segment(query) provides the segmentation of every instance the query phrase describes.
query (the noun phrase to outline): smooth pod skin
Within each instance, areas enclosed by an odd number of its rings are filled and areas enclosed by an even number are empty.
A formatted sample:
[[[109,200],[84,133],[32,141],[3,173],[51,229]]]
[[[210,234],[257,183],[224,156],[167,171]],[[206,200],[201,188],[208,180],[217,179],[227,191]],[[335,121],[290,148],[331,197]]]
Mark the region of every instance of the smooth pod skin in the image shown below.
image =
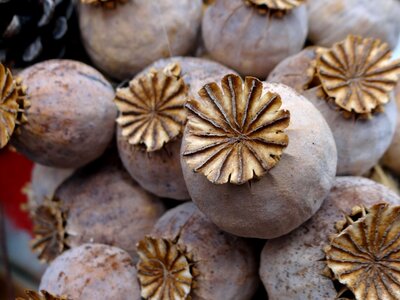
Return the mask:
[[[344,219],[344,213],[350,214],[353,207],[357,205],[363,205],[368,206],[385,201],[400,206],[400,197],[387,188],[368,179],[359,177],[337,177],[334,187],[320,209],[310,220],[288,235],[268,241],[265,245],[261,255],[260,276],[271,300],[288,299],[296,300],[311,299],[335,299],[337,293],[331,280],[322,275],[325,266],[323,249],[329,242],[329,236],[336,233],[335,223]]]
[[[250,242],[226,233],[222,231],[209,221],[205,215],[199,211],[193,203],[189,202],[181,205],[167,212],[156,224],[151,235],[153,237],[173,240],[177,239],[179,245],[186,248],[187,252],[191,253],[195,262],[195,266],[199,273],[196,279],[196,286],[190,295],[193,300],[202,300],[225,299],[240,300],[250,299],[255,292],[258,286],[257,263],[255,252],[252,248]]]
[[[140,300],[140,289],[137,280],[137,273],[131,258],[126,252],[118,248],[100,244],[84,244],[82,246],[68,250],[60,256],[56,258],[46,270],[41,280],[39,290],[45,290],[56,295],[66,295],[68,299],[81,300],[110,299],[125,299]]]
[[[27,96],[31,103],[31,107],[27,111],[28,122],[21,127],[21,133],[12,138],[12,144],[23,154],[32,160],[46,166],[62,168],[78,168],[99,157],[105,150],[112,140],[114,132],[115,119],[117,112],[113,102],[114,94],[113,88],[99,72],[91,67],[80,62],[68,60],[50,60],[30,66],[19,74],[27,88]]]
[[[67,235],[66,244],[70,247],[76,247],[85,243],[100,243],[118,247],[126,251],[132,256],[136,256],[136,243],[150,231],[160,216],[164,213],[165,209],[161,201],[156,197],[142,189],[129,175],[124,169],[119,161],[102,159],[78,171],[60,186],[56,192],[56,198],[61,201],[63,209],[67,211],[66,224],[65,228]]]
[[[342,40],[349,34],[360,35],[366,37],[371,37],[376,38],[388,43],[393,50],[396,47],[400,32],[400,24],[397,19],[400,13],[400,3],[396,0],[387,0],[378,2],[367,0],[307,0],[309,27],[309,40],[316,45],[328,47],[332,46],[333,44]]]
[[[397,114],[396,105],[392,94],[392,100],[384,106],[384,111],[379,113],[374,113],[371,119],[363,119],[345,118],[335,105],[328,103],[325,98],[319,87],[310,86],[310,78],[307,73],[312,66],[313,61],[316,57],[316,47],[311,47],[305,49],[301,52],[281,62],[268,77],[268,81],[282,83],[290,86],[306,97],[323,115],[330,127],[334,136],[338,152],[338,158],[337,175],[363,175],[376,165],[389,146],[393,138],[396,126]]]
[[[202,0],[169,0],[159,1],[135,0],[119,5],[114,9],[108,9],[80,3],[79,10],[79,16],[81,32],[85,48],[95,65],[112,77],[119,79],[129,78],[157,59],[165,57],[188,54],[194,47],[200,26],[202,11]]]
[[[308,30],[306,5],[302,5],[287,13],[282,17],[260,14],[256,8],[247,6],[243,0],[220,0],[211,5],[206,9],[202,24],[202,34],[206,50],[213,59],[222,63],[236,70],[243,75],[256,76],[263,80],[267,77],[270,71],[281,61],[287,57],[299,52],[302,48],[305,42]]]
[[[212,184],[203,174],[193,172],[182,158],[182,166],[185,180],[192,199],[205,214],[221,229],[238,236],[268,239],[277,237],[286,234],[299,226],[312,216],[319,208],[332,187],[335,176],[337,157],[336,148],[332,134],[325,120],[310,102],[290,88],[284,85],[264,83],[264,90],[278,93],[282,99],[282,108],[290,111],[291,117],[289,127],[285,130],[289,138],[289,144],[276,166],[258,180],[254,180],[241,185],[227,184]],[[183,138],[182,153],[186,146],[185,139],[186,131]]]
[[[118,125],[117,134],[117,142],[120,157],[125,167],[133,178],[144,188],[157,196],[181,200],[186,200],[190,198],[182,173],[180,162],[180,158],[181,136],[166,144],[163,149],[153,152],[147,152],[141,147],[129,144],[127,138],[123,137]],[[235,72],[219,64],[206,59],[186,57],[176,57],[174,58],[158,60],[140,73],[138,76],[145,74],[152,68],[161,69],[172,63],[177,62],[182,69],[181,75],[186,83],[189,87],[189,96],[194,97],[203,85],[209,82],[217,80],[226,74]]]
[[[400,83],[399,83],[396,88],[395,93],[397,105],[397,109],[398,115],[396,128],[392,142],[385,154],[382,161],[383,164],[392,171],[399,175],[400,175],[400,162],[399,158],[400,152]]]

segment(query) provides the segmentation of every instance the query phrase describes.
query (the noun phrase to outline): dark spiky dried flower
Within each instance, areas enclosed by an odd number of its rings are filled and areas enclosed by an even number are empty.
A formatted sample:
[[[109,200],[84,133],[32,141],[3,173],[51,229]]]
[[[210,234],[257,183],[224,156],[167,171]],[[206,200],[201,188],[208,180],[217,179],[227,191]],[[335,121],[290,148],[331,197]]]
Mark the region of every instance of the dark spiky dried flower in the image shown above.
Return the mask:
[[[316,71],[325,93],[343,110],[350,113],[361,114],[369,114],[382,109],[380,108],[390,100],[390,93],[395,87],[400,75],[400,60],[395,61],[391,61],[391,52],[389,46],[379,40],[368,38],[364,39],[358,36],[349,35],[344,41],[337,43],[331,48],[323,51],[317,60]]]
[[[157,300],[165,299],[170,300],[181,300],[190,299],[190,293],[193,287],[195,274],[193,263],[193,257],[174,242],[166,239],[146,237],[137,244],[139,259],[137,266],[138,276],[141,288],[141,295],[144,299]]]
[[[130,0],[82,0],[80,1],[84,4],[94,5],[97,6],[101,6],[108,9],[112,9],[116,8],[119,3],[122,4],[126,3]]]
[[[65,296],[55,296],[44,290],[41,290],[40,293],[30,290],[25,290],[25,294],[28,296],[27,300],[70,300]],[[18,298],[15,300],[26,300],[23,298]]]
[[[396,299],[400,299],[400,274],[399,270],[400,262],[400,206],[391,206],[386,203],[381,203],[373,206],[369,209],[357,207],[353,211],[352,216],[346,218],[346,221],[339,222],[336,227],[340,232],[331,238],[330,244],[324,249],[326,256],[326,262],[333,275],[333,279],[337,280],[353,293],[357,300]],[[358,219],[354,221],[354,215],[358,215]]]
[[[40,261],[45,262],[50,262],[63,252],[67,247],[65,243],[66,236],[65,229],[65,225],[67,213],[61,208],[61,202],[56,198],[51,199],[45,199],[43,203],[34,210],[31,214],[33,225],[34,238],[31,243],[32,250],[37,253]]]
[[[14,79],[9,69],[4,67],[0,62],[0,149],[6,145],[14,132],[18,130],[18,125],[26,122],[25,109],[28,109],[29,103],[26,98],[26,88],[22,84],[20,78]]]
[[[148,152],[156,151],[162,148],[168,142],[176,138],[182,133],[186,118],[186,112],[184,108],[184,104],[187,99],[188,93],[188,89],[183,79],[179,76],[180,72],[180,66],[175,63],[168,66],[163,70],[152,70],[148,73],[134,79],[129,83],[129,87],[117,89],[115,102],[120,112],[117,122],[122,129],[122,136],[126,137],[131,145],[139,145],[143,144]]]
[[[278,163],[284,149],[288,144],[288,136],[283,131],[289,126],[290,118],[290,112],[280,109],[282,103],[279,95],[271,92],[263,92],[263,85],[261,81],[252,77],[246,77],[244,82],[239,76],[231,74],[224,77],[221,82],[222,90],[215,82],[206,84],[199,92],[200,99],[190,99],[185,106],[190,112],[188,116],[186,146],[183,153],[184,159],[192,169],[205,175],[212,183],[221,184],[227,183],[242,184],[254,178],[263,176]]]

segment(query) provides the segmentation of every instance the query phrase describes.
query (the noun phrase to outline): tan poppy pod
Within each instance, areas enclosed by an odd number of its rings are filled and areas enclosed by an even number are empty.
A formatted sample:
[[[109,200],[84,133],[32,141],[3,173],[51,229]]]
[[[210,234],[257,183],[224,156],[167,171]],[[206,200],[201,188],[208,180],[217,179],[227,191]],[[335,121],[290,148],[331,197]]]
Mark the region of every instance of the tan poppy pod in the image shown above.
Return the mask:
[[[308,29],[306,8],[303,0],[280,0],[276,1],[268,0],[219,0],[210,5],[205,12],[202,23],[202,34],[206,50],[212,58],[234,69],[244,75],[250,75],[265,79],[273,68],[283,59],[300,51],[305,43]]]
[[[268,77],[268,81],[286,84],[294,88],[312,102],[323,115],[330,126],[338,149],[338,175],[362,175],[375,165],[385,152],[392,140],[396,125],[397,111],[392,92],[398,80],[400,73],[400,61],[390,61],[391,52],[387,45],[371,38],[365,39],[350,35],[343,41],[328,49],[315,47],[307,48],[298,54],[287,59],[277,66]]]
[[[214,82],[206,84],[199,92],[198,96],[189,100],[186,106],[189,112],[188,122],[184,133],[182,147],[182,165],[185,181],[192,199],[211,221],[225,231],[239,236],[269,239],[283,235],[298,227],[315,213],[330,190],[335,176],[337,152],[331,131],[320,113],[303,97],[285,85],[263,83],[254,77],[246,77],[245,82],[238,76],[230,74],[224,77],[221,82],[222,91],[218,84]]]
[[[393,49],[396,47],[400,32],[400,25],[398,17],[400,14],[400,4],[398,0],[387,0],[378,2],[367,0],[348,0],[344,1],[332,0],[307,0],[309,28],[309,40],[316,45],[327,47],[331,46],[335,43],[345,39],[348,34],[353,34],[380,39],[388,44]]]
[[[20,127],[21,133],[13,138],[12,143],[19,151],[30,159],[43,165],[61,168],[76,168],[82,166],[99,157],[110,143],[113,137],[116,108],[112,101],[114,96],[114,89],[100,73],[91,67],[80,62],[68,60],[50,60],[33,65],[19,74],[27,88],[27,95],[32,105],[27,112],[28,122]]]
[[[85,244],[75,248],[68,250],[51,263],[41,279],[39,290],[45,290],[55,295],[62,295],[70,299],[76,300],[81,299],[125,299],[140,300],[140,290],[137,280],[137,273],[132,260],[128,253],[118,248],[106,245],[98,244]]]
[[[250,299],[255,292],[258,284],[257,261],[250,242],[226,233],[220,230],[201,213],[193,203],[188,202],[169,211],[158,221],[150,235],[138,243],[138,252],[140,259],[137,266],[142,298],[152,300],[166,299],[183,300],[187,299],[200,300],[229,299],[235,300]]]
[[[397,105],[397,109],[398,115],[396,128],[393,140],[387,151],[384,156],[382,162],[385,166],[398,175],[400,175],[400,158],[399,160],[400,152],[400,83],[398,83],[395,92],[396,99]]]
[[[76,247],[85,243],[100,243],[118,247],[126,251],[133,257],[136,253],[136,243],[148,233],[165,210],[161,201],[156,197],[143,190],[138,184],[134,182],[118,161],[113,158],[104,158],[79,170],[59,186],[55,193],[55,198],[42,204],[42,208],[46,208],[49,204],[58,203],[58,207],[55,212],[63,212],[63,218],[51,222],[51,224],[59,224],[58,231],[62,230],[64,235],[59,238],[58,245],[63,244],[63,248],[53,249],[56,244],[49,240],[43,240],[41,234],[35,234],[35,241],[42,241],[42,243],[34,242],[34,249],[44,261],[50,261],[66,249]],[[34,215],[34,224],[42,225],[42,215]],[[44,252],[41,256],[40,250],[44,247],[52,251],[48,257]],[[54,229],[50,233],[54,233]]]
[[[120,156],[125,167],[134,179],[145,189],[161,197],[183,200],[190,199],[183,177],[180,164],[180,155],[181,137],[186,119],[186,112],[183,106],[189,96],[194,95],[203,84],[210,80],[214,80],[227,72],[233,72],[227,68],[217,63],[204,59],[185,57],[178,57],[158,61],[144,70],[130,81],[129,87],[117,89],[115,101],[119,110],[117,141]]]
[[[94,64],[110,76],[119,79],[126,79],[131,77],[156,60],[171,56],[187,55],[193,50],[200,27],[202,12],[202,0],[166,0],[160,1],[138,0],[126,0],[121,3],[117,1],[87,0],[82,0],[79,6],[79,15],[80,27],[84,45]]]
[[[320,209],[310,220],[288,235],[268,241],[265,245],[261,255],[260,276],[271,300],[282,299],[302,300],[307,299],[353,299],[360,300],[397,299],[400,291],[400,286],[391,280],[398,277],[396,270],[390,270],[392,264],[398,265],[399,260],[398,254],[393,255],[393,263],[389,262],[387,255],[391,252],[385,252],[384,248],[391,249],[398,246],[399,242],[398,238],[400,225],[399,207],[388,210],[386,204],[400,205],[400,199],[398,195],[383,186],[368,179],[357,177],[338,177],[332,190]],[[333,248],[341,252],[341,258],[337,257],[336,264]],[[382,297],[373,297],[375,291],[380,290]],[[349,290],[353,291],[360,290],[355,297]],[[364,218],[366,212],[374,217]],[[361,283],[357,289],[353,287],[357,282]],[[381,222],[376,218],[384,215]],[[392,297],[387,296],[392,291]],[[387,240],[382,239],[385,234]],[[364,233],[359,229],[364,228]],[[327,268],[327,262],[331,269]],[[368,296],[364,293],[368,291]]]

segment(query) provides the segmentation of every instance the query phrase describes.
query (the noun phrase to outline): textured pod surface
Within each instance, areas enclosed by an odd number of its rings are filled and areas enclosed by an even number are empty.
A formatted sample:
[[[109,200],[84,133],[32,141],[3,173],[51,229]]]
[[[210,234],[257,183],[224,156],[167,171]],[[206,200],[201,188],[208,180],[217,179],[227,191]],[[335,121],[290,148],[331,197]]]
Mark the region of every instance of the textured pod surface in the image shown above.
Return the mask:
[[[314,44],[328,47],[339,41],[344,39],[349,34],[355,34],[367,37],[377,38],[389,43],[392,49],[396,47],[400,31],[400,26],[398,22],[398,16],[400,12],[400,3],[396,0],[389,0],[377,3],[373,1],[365,0],[307,0],[309,24],[309,38]]]
[[[186,188],[181,169],[180,158],[181,134],[165,144],[163,148],[158,151],[147,152],[141,147],[130,144],[128,138],[123,136],[121,130],[121,126],[118,126],[117,139],[119,154],[123,162],[125,167],[133,178],[142,186],[147,190],[159,196],[181,200],[189,199],[189,195]],[[174,58],[158,60],[148,67],[135,77],[140,77],[146,74],[152,70],[162,70],[172,65],[179,65],[181,69],[180,75],[188,89],[189,98],[197,94],[198,90],[206,83],[217,79],[233,71],[217,63],[205,59],[185,57],[174,57]]]
[[[382,161],[384,165],[397,174],[400,175],[400,160],[398,159],[400,151],[400,83],[398,83],[397,87],[395,90],[395,94],[397,105],[397,111],[398,115],[396,128],[394,136],[392,142],[384,156]]]
[[[12,141],[13,145],[22,153],[32,160],[41,164],[54,167],[69,168],[77,168],[95,159],[101,155],[113,138],[116,109],[112,101],[114,96],[113,88],[100,73],[91,67],[79,62],[67,60],[51,60],[29,67],[19,74],[28,87],[27,94],[31,102],[31,106],[27,113],[29,122],[21,128],[21,134],[16,136]]]
[[[69,298],[74,299],[129,299],[140,300],[140,289],[137,282],[137,273],[132,260],[126,252],[118,248],[99,244],[85,244],[77,248],[71,249],[60,256],[48,267],[41,280],[40,289],[44,289],[53,294],[65,295]]]
[[[398,268],[400,261],[399,247],[400,241],[399,237],[400,233],[400,206],[391,206],[386,203],[380,203],[371,207],[361,208],[362,212],[362,216],[356,221],[350,221],[349,225],[332,238],[328,246],[324,249],[326,256],[326,263],[336,279],[350,290],[351,290],[357,299],[375,300],[376,299],[396,299],[400,297],[400,286]]]
[[[166,209],[158,198],[143,190],[138,184],[134,182],[117,159],[102,159],[78,171],[60,186],[55,193],[57,198],[61,199],[63,210],[68,212],[65,229],[67,235],[66,244],[70,247],[76,247],[85,243],[100,243],[118,247],[126,251],[132,256],[136,255],[136,243],[150,232],[153,226]]]
[[[86,49],[96,66],[97,66],[111,76],[120,79],[129,78],[151,63],[160,58],[177,55],[186,55],[191,51],[196,39],[200,25],[202,10],[202,0],[174,0],[158,1],[136,0],[129,1],[123,5],[119,5],[114,9],[106,10],[88,5],[80,5],[80,26],[83,39]],[[132,32],[141,32],[141,34],[132,34]]]
[[[234,185],[229,183],[218,185],[211,183],[203,174],[195,173],[187,163],[185,158],[182,159],[182,166],[185,179],[191,198],[198,206],[217,226],[226,231],[243,237],[273,238],[287,233],[299,226],[313,215],[320,206],[332,186],[335,174],[337,153],[332,134],[327,124],[320,113],[303,97],[290,88],[283,85],[263,83],[263,93],[269,92],[279,94],[282,100],[282,109],[290,111],[290,123],[285,132],[288,136],[289,143],[276,166],[258,180],[253,180],[246,184],[240,185]],[[182,147],[182,154],[187,148],[189,131],[185,130]]]
[[[323,248],[329,243],[329,236],[336,233],[335,224],[344,218],[344,214],[350,215],[353,207],[359,205],[371,206],[384,201],[396,205],[400,205],[400,199],[398,195],[383,186],[365,178],[355,177],[337,177],[334,187],[320,209],[310,220],[288,235],[267,242],[261,254],[260,276],[271,300],[280,299],[291,299],[295,300],[310,299],[334,299],[338,292],[334,287],[332,280],[323,275],[325,266]]]
[[[284,83],[294,88],[312,102],[317,109],[321,112],[328,123],[335,138],[338,152],[338,175],[361,175],[365,173],[377,163],[391,143],[395,129],[397,116],[396,105],[393,100],[393,92],[386,92],[384,96],[389,98],[389,103],[383,105],[379,111],[357,116],[342,109],[329,97],[323,89],[317,73],[317,60],[320,53],[324,53],[324,48],[311,47],[305,49],[301,52],[281,62],[268,77],[268,81]],[[392,80],[388,83],[383,82],[377,86],[382,92],[386,90],[387,85],[392,85]],[[369,89],[363,91],[372,94]],[[374,85],[379,82],[380,78]]]
[[[117,5],[123,4],[129,1],[130,0],[81,0],[81,3],[96,6],[101,6],[102,8],[109,9],[115,9]]]
[[[194,284],[191,288],[189,296],[194,300],[231,299],[235,300],[246,299],[250,299],[257,287],[258,282],[257,273],[257,265],[254,253],[249,242],[221,231],[204,216],[196,207],[193,203],[185,203],[169,211],[158,221],[153,230],[151,237],[158,239],[165,239],[174,243],[193,263],[192,273]],[[176,299],[167,297],[166,299]]]
[[[305,41],[307,33],[307,14],[305,5],[302,5],[289,12],[282,17],[276,17],[270,14],[259,14],[256,8],[248,7],[243,0],[222,0],[216,2],[208,7],[205,13],[202,23],[202,34],[206,49],[212,58],[236,70],[243,75],[255,76],[263,79],[267,77],[270,71],[281,61],[287,57],[300,51]]]

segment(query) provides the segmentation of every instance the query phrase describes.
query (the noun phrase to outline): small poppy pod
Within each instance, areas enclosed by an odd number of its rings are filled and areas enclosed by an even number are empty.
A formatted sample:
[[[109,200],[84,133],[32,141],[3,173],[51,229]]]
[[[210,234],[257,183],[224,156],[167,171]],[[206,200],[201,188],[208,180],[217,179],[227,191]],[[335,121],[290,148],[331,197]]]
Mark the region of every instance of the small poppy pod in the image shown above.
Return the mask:
[[[332,186],[335,175],[337,154],[332,134],[322,115],[316,110],[310,102],[290,88],[284,85],[264,83],[253,77],[248,77],[243,81],[239,76],[231,74],[223,77],[220,85],[215,82],[204,85],[197,96],[189,100],[186,105],[189,114],[181,148],[183,173],[190,196],[202,212],[221,229],[239,236],[269,239],[285,234],[299,226],[316,212]]]
[[[26,114],[28,121],[20,127],[20,134],[14,135],[11,143],[20,152],[32,160],[43,165],[60,168],[78,168],[101,156],[112,140],[115,128],[114,121],[117,113],[116,108],[112,101],[114,97],[114,89],[98,71],[87,65],[80,62],[69,60],[50,60],[30,66],[19,74],[27,88],[26,92],[31,105]]]
[[[185,57],[176,57],[155,62],[132,79],[127,87],[117,89],[115,101],[120,113],[118,118],[117,139],[119,154],[125,167],[134,179],[144,188],[157,196],[181,200],[188,200],[189,196],[183,177],[180,164],[180,157],[181,137],[186,120],[186,112],[184,108],[184,104],[190,96],[194,94],[201,86],[210,80],[214,80],[226,72],[231,72],[231,70],[217,63],[205,59]]]
[[[360,300],[397,299],[400,293],[397,266],[400,262],[400,258],[398,252],[400,228],[400,199],[398,195],[383,186],[368,179],[357,177],[338,177],[332,190],[320,209],[312,218],[290,234],[279,238],[267,241],[261,254],[260,273],[261,278],[271,300],[280,299],[291,299],[295,300],[310,299],[353,299]],[[286,281],[291,284],[281,284]]]
[[[98,244],[83,244],[81,246],[68,250],[51,263],[42,276],[39,289],[45,290],[54,295],[61,295],[68,299],[125,299],[140,300],[140,289],[137,280],[137,273],[132,260],[128,253],[118,248],[106,245]]]
[[[149,233],[160,216],[164,213],[165,209],[161,201],[156,197],[142,189],[128,174],[117,159],[108,157],[97,161],[77,171],[56,189],[54,199],[47,199],[32,212],[35,238],[32,243],[33,250],[38,253],[39,258],[44,261],[50,261],[67,249],[76,247],[85,243],[100,243],[115,246],[125,250],[134,258],[136,253],[136,244],[145,234]]]
[[[400,74],[400,61],[390,61],[391,52],[387,44],[370,38],[366,39],[350,35],[343,41],[336,44],[331,48],[324,48],[310,47],[280,63],[268,77],[268,81],[286,84],[294,88],[312,102],[325,118],[329,125],[335,138],[338,152],[337,175],[363,175],[376,164],[383,155],[391,143],[395,130],[397,114],[393,91]]]
[[[273,68],[282,60],[300,51],[305,43],[307,32],[307,12],[304,0],[281,0],[277,1],[267,0],[218,0],[207,7],[202,23],[202,35],[207,52],[212,58],[232,68],[242,74],[254,76],[265,79]]]
[[[397,19],[400,13],[400,2],[397,0],[387,0],[379,2],[364,0],[348,0],[344,1],[332,0],[308,0],[307,3],[309,27],[309,33],[308,37],[311,42],[316,45],[326,47],[330,47],[334,44],[346,38],[347,34],[352,34],[379,39],[389,44],[392,49],[396,48],[400,32],[400,24]]]
[[[396,128],[395,132],[394,137],[391,144],[385,154],[382,161],[383,165],[385,166],[398,175],[400,175],[400,160],[398,159],[400,152],[400,84],[399,82],[396,88],[395,93],[395,94],[397,105],[397,109],[398,115]]]
[[[250,299],[255,292],[258,284],[257,263],[256,256],[250,241],[223,232],[207,219],[205,215],[199,211],[193,203],[187,202],[169,211],[161,217],[154,227],[152,232],[144,239],[138,243],[138,253],[140,258],[137,267],[142,299],[159,300],[163,299],[180,300],[190,299],[197,300],[231,299],[238,300]]]
[[[137,0],[110,1],[98,0],[82,0],[79,6],[79,17],[81,33],[85,47],[94,64],[113,78],[122,79],[130,78],[149,64],[163,57],[186,55],[193,49],[199,31],[202,13],[202,0],[167,0],[159,1]]]

